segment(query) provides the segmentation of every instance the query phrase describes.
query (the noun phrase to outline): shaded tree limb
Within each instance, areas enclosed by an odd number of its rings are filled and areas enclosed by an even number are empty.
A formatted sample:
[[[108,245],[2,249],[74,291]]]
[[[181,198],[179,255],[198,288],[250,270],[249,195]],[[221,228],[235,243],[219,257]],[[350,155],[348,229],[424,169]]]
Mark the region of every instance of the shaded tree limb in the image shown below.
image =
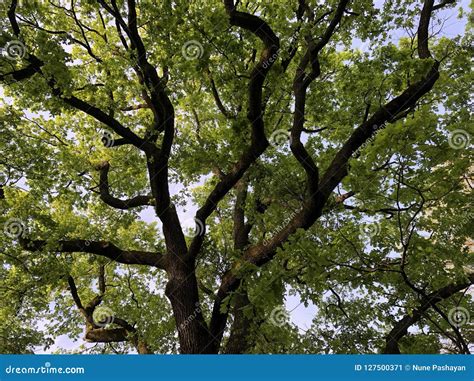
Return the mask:
[[[129,129],[125,127],[118,121],[98,108],[74,96],[67,97],[63,96],[61,90],[57,87],[54,79],[50,79],[47,84],[52,88],[52,93],[74,108],[80,110],[102,123],[106,125],[119,135],[127,140],[138,148],[143,146],[144,140],[139,137]],[[6,76],[11,76],[16,80],[22,80],[27,79],[38,73],[43,74],[41,70],[42,66],[44,66],[44,62],[31,53],[27,53],[26,60],[30,63],[27,67],[1,76],[0,79],[4,80]],[[15,35],[19,36],[20,28],[16,19],[16,12],[17,0],[12,0],[8,13],[9,20]]]
[[[74,279],[70,274],[68,277],[68,283],[70,292],[77,307],[86,320],[86,327],[85,340],[90,342],[103,343],[119,342],[130,341],[139,354],[151,354],[145,341],[138,338],[137,330],[125,320],[114,316],[111,323],[118,325],[121,328],[106,328],[96,325],[102,323],[94,321],[93,315],[96,307],[100,305],[106,290],[105,281],[105,274],[104,265],[99,265],[99,294],[94,298],[84,307],[80,298],[78,292]]]
[[[400,354],[399,342],[408,332],[408,328],[420,321],[424,314],[429,308],[461,291],[474,283],[474,274],[471,274],[467,282],[456,284],[451,284],[437,290],[423,298],[419,306],[415,309],[411,315],[407,315],[397,322],[390,332],[386,335],[386,343],[382,353],[389,354]]]
[[[226,108],[222,102],[214,80],[212,76],[211,72],[208,67],[207,69],[207,73],[208,75],[212,93],[217,106],[225,118],[230,119],[235,119],[235,115],[232,115]]]
[[[204,204],[196,213],[196,218],[204,224],[206,220],[216,208],[218,204],[242,177],[247,170],[265,150],[269,144],[264,130],[262,94],[264,81],[276,58],[280,45],[279,39],[269,25],[259,17],[243,12],[237,11],[233,0],[224,0],[223,2],[231,25],[240,27],[251,32],[263,42],[264,46],[260,59],[252,71],[248,87],[248,98],[249,106],[247,117],[251,125],[251,144],[245,151],[238,162],[234,165],[231,171],[222,178],[208,196]],[[192,259],[196,257],[203,243],[204,233],[194,238],[189,249],[189,255]]]
[[[434,0],[425,0],[421,13],[420,20],[417,33],[418,41],[418,53],[420,58],[431,58],[431,54],[428,47],[429,39],[429,24],[431,16],[433,10]]]
[[[350,0],[340,0],[335,14],[329,25],[326,29],[323,35],[315,45],[311,36],[305,36],[309,46],[296,71],[293,83],[293,90],[295,98],[295,109],[293,117],[293,125],[291,129],[291,133],[290,148],[294,156],[303,168],[306,173],[309,191],[311,196],[316,195],[319,179],[319,170],[313,159],[304,146],[301,141],[301,137],[304,127],[306,111],[306,100],[307,90],[312,81],[320,75],[319,52],[326,46],[343,16],[344,11]],[[308,65],[312,66],[309,74],[306,74],[306,69]]]
[[[446,6],[447,5],[451,4],[455,4],[456,2],[456,0],[445,0],[438,4],[433,6],[432,9],[434,11],[442,8]]]

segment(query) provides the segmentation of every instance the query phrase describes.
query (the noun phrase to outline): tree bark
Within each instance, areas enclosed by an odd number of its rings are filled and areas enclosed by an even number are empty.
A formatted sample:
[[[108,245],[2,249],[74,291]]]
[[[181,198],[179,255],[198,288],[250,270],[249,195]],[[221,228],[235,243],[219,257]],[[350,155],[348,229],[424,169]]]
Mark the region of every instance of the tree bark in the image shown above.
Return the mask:
[[[170,301],[172,308],[178,333],[181,353],[192,354],[202,354],[217,353],[217,350],[213,343],[207,324],[204,319],[199,301],[198,286],[194,266],[194,262],[190,263],[185,263],[178,259],[169,270],[169,280],[166,287],[165,293]]]
[[[254,341],[250,335],[251,329],[252,319],[244,314],[244,309],[251,305],[245,285],[242,285],[236,297],[234,309],[234,321],[232,325],[230,336],[226,346],[225,352],[228,354],[242,354],[248,352],[253,345],[253,341]]]

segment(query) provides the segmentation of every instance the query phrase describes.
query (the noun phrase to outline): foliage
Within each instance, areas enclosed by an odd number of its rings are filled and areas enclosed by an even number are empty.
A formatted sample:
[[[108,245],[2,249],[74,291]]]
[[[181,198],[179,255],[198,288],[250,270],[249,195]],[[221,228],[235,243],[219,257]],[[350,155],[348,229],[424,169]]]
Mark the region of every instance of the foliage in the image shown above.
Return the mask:
[[[472,16],[465,4],[450,4],[432,13],[429,46],[432,58],[419,58],[416,35],[423,1],[350,2],[337,28],[317,55],[321,73],[308,88],[301,141],[323,175],[352,133],[373,114],[416,82],[424,80],[435,59],[440,62],[439,77],[434,86],[402,114],[382,125],[347,161],[348,174],[330,191],[316,220],[287,231],[293,220],[305,215],[312,192],[309,176],[286,141],[295,119],[295,75],[309,44],[320,42],[340,2],[307,0],[304,14],[298,15],[298,2],[256,0],[238,3],[238,10],[265,19],[279,38],[279,53],[262,62],[270,67],[262,85],[264,131],[270,143],[218,202],[205,222],[206,232],[195,263],[200,299],[198,313],[187,316],[189,323],[202,312],[205,321],[211,321],[218,290],[230,269],[239,283],[245,283],[248,302],[243,306],[236,301],[241,289],[228,291],[219,309],[230,316],[220,351],[224,349],[239,311],[243,311],[253,342],[244,350],[253,353],[378,353],[384,348],[388,332],[405,316],[414,316],[425,296],[452,284],[472,283],[473,255],[467,244],[473,231],[472,182],[472,152],[468,140],[474,134],[470,112]],[[9,16],[1,19],[0,47],[16,40],[25,51],[9,57],[6,50],[0,60],[3,99],[0,116],[1,252],[1,353],[13,353],[49,350],[56,337],[66,335],[81,344],[86,323],[74,300],[67,277],[72,277],[84,305],[100,294],[99,269],[104,265],[106,289],[100,304],[131,324],[153,353],[179,352],[178,329],[184,329],[164,292],[173,272],[154,267],[120,263],[84,249],[65,253],[59,241],[109,242],[121,249],[158,253],[173,253],[164,235],[160,200],[149,185],[154,179],[149,168],[162,162],[130,143],[119,145],[124,136],[110,124],[112,118],[139,137],[156,135],[152,146],[164,148],[167,134],[158,128],[163,98],[156,100],[140,57],[124,27],[118,27],[109,9],[114,3],[126,22],[132,1],[19,1],[14,10],[19,34]],[[229,22],[229,12],[221,1],[163,1],[137,0],[138,33],[164,90],[156,96],[167,96],[174,108],[174,140],[167,164],[171,198],[184,223],[230,173],[253,141],[253,130],[247,114],[253,106],[248,87],[265,45],[257,34]],[[460,291],[436,303],[441,313],[429,307],[400,342],[401,352],[416,353],[463,352],[462,342],[447,318],[451,310],[474,311],[473,293]],[[315,313],[311,327],[296,327],[294,312],[281,324],[275,324],[272,314],[292,293]],[[107,205],[100,192],[104,162],[109,164],[108,185],[112,197],[123,199],[152,194],[153,202],[124,210]],[[56,350],[104,353],[137,351],[137,346],[129,336],[126,341]],[[241,207],[245,224],[251,228],[244,246],[235,245],[236,213]],[[253,247],[269,252],[262,261],[243,260]],[[472,323],[457,327],[464,338],[472,337]],[[43,240],[40,250],[28,250],[27,240]],[[1,2],[0,13],[6,16],[15,0]],[[197,238],[191,228],[185,236],[188,249]],[[446,24],[457,22],[457,35],[445,33]],[[109,117],[100,120],[90,113],[92,105]],[[70,101],[74,96],[88,104],[85,111]],[[18,73],[31,66],[36,73],[20,79]],[[245,198],[237,184],[245,184]],[[34,65],[34,58],[42,62],[40,69]]]

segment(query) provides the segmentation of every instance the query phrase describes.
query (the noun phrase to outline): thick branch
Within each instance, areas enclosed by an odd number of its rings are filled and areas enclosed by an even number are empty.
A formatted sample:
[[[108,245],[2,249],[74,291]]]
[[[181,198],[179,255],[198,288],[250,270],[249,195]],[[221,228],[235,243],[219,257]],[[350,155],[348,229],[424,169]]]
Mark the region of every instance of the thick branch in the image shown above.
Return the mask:
[[[86,320],[86,329],[85,340],[92,342],[100,342],[104,343],[130,341],[137,350],[139,354],[147,354],[151,353],[148,348],[147,343],[139,339],[136,328],[131,325],[125,320],[114,316],[112,322],[122,328],[102,328],[98,327],[93,317],[96,307],[100,305],[104,296],[106,290],[105,279],[105,265],[99,265],[99,294],[95,297],[84,307],[79,296],[73,276],[68,276],[68,283],[71,294],[76,305]]]
[[[0,81],[7,81],[11,77],[15,81],[21,81],[27,79],[31,77],[35,74],[41,72],[41,68],[44,63],[34,57],[29,57],[30,64],[24,68],[4,74],[0,74]]]
[[[419,25],[417,35],[418,33],[418,53],[420,58],[430,58],[431,56],[428,45],[429,35],[429,25],[433,8],[434,0],[425,0],[423,8],[421,13]]]
[[[433,6],[432,10],[434,11],[442,8],[446,6],[447,5],[451,4],[455,4],[456,2],[456,0],[445,0],[440,3],[434,6]]]
[[[14,33],[17,37],[20,33],[20,29],[18,24],[16,20],[16,14],[17,0],[11,0],[11,3],[9,9],[7,13],[8,17]]]
[[[74,96],[66,97],[61,95],[60,90],[53,88],[53,94],[61,98],[66,103],[76,109],[80,110],[109,127],[110,128],[119,135],[138,148],[142,149],[145,141],[129,129],[124,126],[118,121],[98,108]]]
[[[271,260],[275,254],[277,248],[299,229],[309,229],[321,215],[324,206],[331,193],[347,174],[347,164],[349,159],[355,151],[365,143],[369,138],[375,134],[379,127],[392,120],[403,111],[410,108],[424,95],[430,91],[439,77],[439,62],[435,61],[431,69],[421,80],[407,88],[403,93],[375,112],[372,117],[356,129],[337,154],[319,182],[316,193],[311,195],[305,202],[301,210],[291,219],[289,223],[264,245],[262,243],[249,247],[245,252],[241,260],[236,262],[230,270],[224,276],[215,301],[210,325],[211,331],[218,341],[222,337],[226,324],[227,314],[221,312],[221,303],[229,294],[237,289],[240,281],[239,269],[242,267],[241,262],[247,262],[257,266],[261,266]],[[344,2],[342,0],[340,4],[342,6]],[[325,37],[321,41],[327,41]]]
[[[320,75],[319,53],[329,41],[334,32],[336,27],[340,23],[349,0],[341,0],[338,5],[337,9],[333,18],[322,36],[316,44],[313,43],[311,36],[306,36],[309,43],[308,49],[296,71],[293,83],[293,90],[295,97],[295,108],[293,121],[293,125],[291,131],[291,142],[290,147],[294,156],[306,172],[309,191],[311,196],[317,195],[317,188],[319,180],[319,171],[313,159],[304,146],[301,141],[301,134],[304,129],[306,101],[307,90],[312,81]],[[311,63],[311,72],[306,76],[306,66]]]
[[[111,116],[94,106],[74,96],[67,97],[63,96],[61,90],[57,87],[54,79],[49,79],[48,83],[52,90],[53,94],[71,106],[91,116],[95,119],[106,125],[122,137],[126,139],[132,144],[139,148],[142,148],[144,140],[139,137]],[[10,75],[17,81],[29,78],[36,73],[40,73],[44,62],[31,53],[29,53],[25,59],[30,63],[26,68],[10,73],[1,76],[0,79],[3,80]],[[15,13],[17,0],[13,0],[8,13],[10,22],[16,34],[18,35],[20,31],[19,26],[16,20],[16,15]]]
[[[230,336],[224,351],[229,354],[245,353],[252,344],[252,339],[250,336],[251,319],[244,313],[244,309],[250,306],[247,289],[243,281],[235,296],[235,304],[233,310],[233,314],[234,320],[230,332]],[[234,249],[242,251],[249,243],[249,233],[252,225],[245,223],[245,204],[247,196],[247,183],[244,178],[237,183],[236,188],[236,197],[233,215],[233,231]]]
[[[77,288],[73,277],[69,275],[68,277],[68,281],[69,289],[71,293],[73,299],[77,307],[82,314],[87,320],[87,314],[85,309],[79,296]]]
[[[265,79],[274,62],[279,49],[280,44],[279,39],[268,24],[259,17],[246,13],[237,11],[233,0],[224,0],[224,4],[229,17],[230,24],[247,30],[251,32],[261,39],[265,46],[259,61],[252,71],[248,89],[249,109],[247,117],[252,127],[251,144],[238,161],[229,173],[222,178],[210,194],[204,204],[196,214],[196,218],[204,223],[209,216],[215,209],[220,201],[242,177],[247,170],[267,148],[269,143],[265,135],[264,129],[262,95],[262,90]],[[199,251],[203,241],[203,235],[199,235],[193,239],[189,252],[191,258],[195,257]]]
[[[85,337],[86,341],[93,342],[101,343],[120,342],[128,341],[128,332],[125,328],[119,327],[121,328],[101,328],[91,329],[87,330]]]
[[[57,252],[78,252],[94,254],[108,258],[119,263],[137,265],[144,265],[156,267],[164,270],[166,266],[166,257],[161,254],[152,252],[130,250],[130,251],[120,249],[112,243],[104,241],[91,241],[79,240],[59,240],[53,250]],[[31,251],[40,251],[48,247],[47,241],[22,239],[21,243],[24,249]]]
[[[227,119],[232,119],[236,117],[232,115],[231,115],[226,108],[222,102],[214,80],[211,73],[209,69],[207,69],[207,71],[211,87],[211,90],[217,106],[218,108],[221,112]]]

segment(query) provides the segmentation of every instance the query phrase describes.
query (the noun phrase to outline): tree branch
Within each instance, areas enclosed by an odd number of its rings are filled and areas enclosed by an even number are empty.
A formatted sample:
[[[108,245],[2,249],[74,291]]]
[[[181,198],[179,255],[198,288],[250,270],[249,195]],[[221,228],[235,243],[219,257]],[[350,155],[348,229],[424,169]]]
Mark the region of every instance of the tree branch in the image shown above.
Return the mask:
[[[210,71],[208,67],[207,71],[211,87],[211,90],[217,106],[218,108],[224,116],[225,118],[229,119],[233,119],[236,117],[233,115],[231,115],[222,102],[214,80]]]
[[[67,104],[83,112],[106,125],[119,135],[139,149],[143,149],[145,141],[129,129],[125,127],[113,117],[107,114],[98,108],[74,96],[66,97],[62,95],[60,90],[53,87],[53,94],[59,97]]]
[[[58,252],[78,252],[94,254],[108,258],[116,262],[124,264],[140,265],[144,265],[156,267],[162,269],[166,269],[166,257],[159,253],[133,250],[123,250],[119,248],[112,243],[104,241],[96,241],[78,240],[60,240],[52,250]],[[44,240],[38,240],[22,239],[21,243],[24,249],[30,251],[40,251],[48,247],[48,242]]]
[[[434,5],[432,9],[433,11],[438,10],[446,6],[447,5],[451,4],[455,4],[456,2],[456,0],[445,0],[440,3],[436,5]]]
[[[220,340],[225,328],[228,313],[221,313],[221,303],[229,294],[237,289],[240,281],[239,270],[246,261],[255,266],[261,266],[271,260],[274,256],[277,248],[281,246],[287,239],[299,229],[309,229],[322,214],[323,208],[331,193],[347,174],[347,163],[352,154],[370,138],[385,123],[391,121],[395,116],[414,105],[418,99],[430,91],[439,77],[439,62],[435,61],[429,72],[418,82],[410,86],[399,96],[377,110],[368,120],[355,130],[334,158],[317,186],[317,191],[306,199],[300,211],[296,213],[289,223],[264,244],[260,243],[247,248],[240,260],[235,262],[230,269],[224,276],[217,294],[211,318],[210,328],[213,335]],[[337,26],[338,21],[335,17],[326,31],[324,36],[312,51],[317,52],[325,45]],[[347,1],[340,1],[338,9],[342,14]],[[313,65],[312,73],[318,73],[318,67]],[[314,74],[310,74],[307,78],[311,79]]]
[[[100,171],[99,188],[100,194],[100,198],[107,204],[115,208],[124,210],[142,206],[149,206],[153,205],[153,197],[151,196],[140,195],[132,198],[123,200],[118,198],[113,197],[110,193],[108,177],[110,166],[108,162],[103,162],[96,168]]]
[[[206,200],[204,204],[196,213],[196,218],[204,224],[206,220],[215,209],[220,201],[241,178],[247,170],[267,148],[269,143],[265,135],[264,129],[262,95],[264,81],[275,60],[280,44],[279,39],[268,24],[259,17],[243,12],[237,11],[233,0],[224,0],[224,4],[229,18],[230,24],[248,30],[261,39],[265,46],[261,54],[260,59],[252,71],[248,89],[248,96],[249,108],[247,117],[252,127],[251,144],[234,166],[230,172],[223,177],[215,187]],[[204,237],[204,233],[195,237],[192,242],[189,251],[189,257],[195,258],[201,247]]]
[[[86,311],[78,294],[78,291],[73,277],[69,275],[68,277],[68,281],[69,289],[71,293],[73,299],[77,307],[82,314],[87,320],[87,315]]]
[[[433,8],[434,0],[425,0],[422,10],[419,23],[417,35],[418,35],[418,51],[419,57],[423,59],[426,58],[430,58],[431,56],[428,45],[429,41],[429,24]]]
[[[408,328],[417,323],[422,318],[424,313],[432,306],[450,297],[468,287],[474,283],[474,274],[469,275],[469,281],[462,283],[449,285],[439,289],[423,298],[419,307],[415,309],[411,315],[407,315],[397,322],[390,332],[386,335],[386,344],[383,353],[388,354],[400,354],[399,342],[408,332]]]
[[[20,33],[20,29],[18,24],[16,20],[16,14],[17,0],[11,0],[10,6],[8,11],[7,14],[14,33],[17,37]]]
[[[326,198],[347,174],[347,163],[351,156],[386,123],[392,121],[394,117],[405,110],[410,108],[424,95],[430,91],[439,77],[439,62],[435,61],[428,73],[419,81],[409,87],[400,95],[385,105],[381,107],[364,123],[356,129],[336,155],[326,171],[319,184],[319,192]]]
[[[291,139],[290,148],[294,156],[306,172],[309,191],[311,196],[316,196],[319,179],[319,170],[313,159],[304,146],[301,141],[301,135],[304,129],[306,100],[307,90],[312,81],[320,75],[319,53],[329,41],[335,30],[336,26],[340,23],[349,0],[341,0],[338,5],[337,9],[334,16],[319,42],[314,44],[311,36],[305,36],[309,46],[296,71],[293,83],[293,90],[295,97],[295,109],[293,117],[293,125],[291,131]],[[306,66],[311,63],[311,72],[306,76]]]

